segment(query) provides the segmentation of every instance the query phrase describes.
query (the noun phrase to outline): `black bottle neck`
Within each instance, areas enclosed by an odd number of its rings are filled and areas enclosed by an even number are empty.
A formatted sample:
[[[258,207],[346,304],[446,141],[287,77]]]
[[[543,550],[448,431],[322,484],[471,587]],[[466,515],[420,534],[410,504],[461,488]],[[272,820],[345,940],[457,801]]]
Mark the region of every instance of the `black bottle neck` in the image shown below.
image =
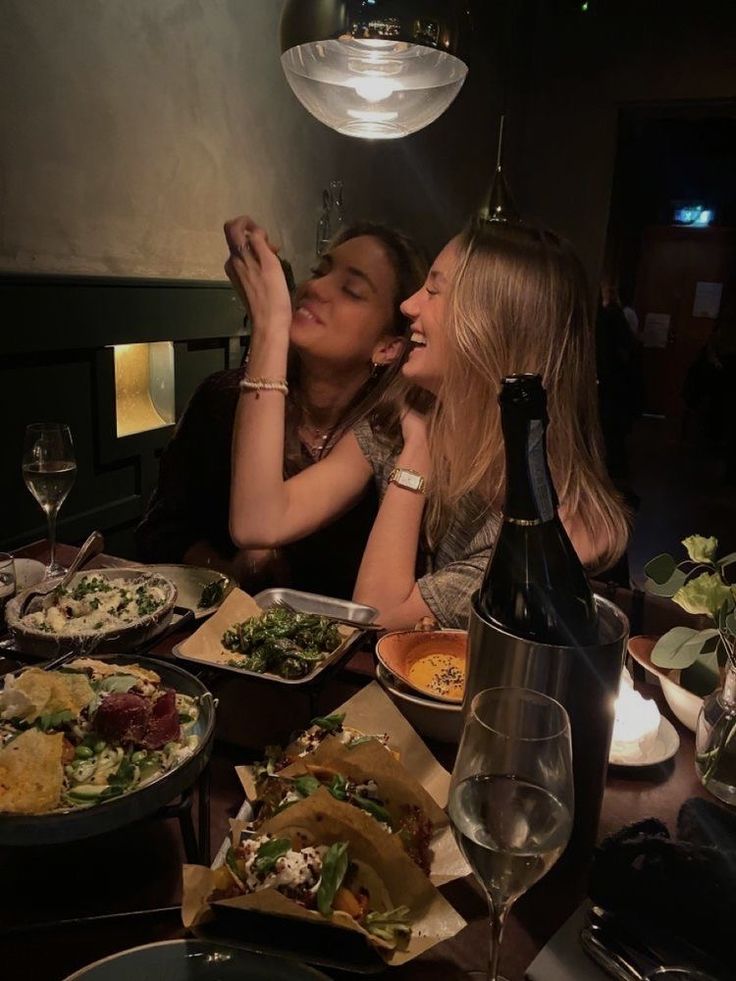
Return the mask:
[[[548,465],[546,451],[546,411],[538,411],[535,419],[529,411],[524,411],[518,406],[502,406],[502,423],[506,452],[506,493],[504,509],[504,519],[512,523],[528,523],[539,524],[549,522],[555,519],[558,504]]]

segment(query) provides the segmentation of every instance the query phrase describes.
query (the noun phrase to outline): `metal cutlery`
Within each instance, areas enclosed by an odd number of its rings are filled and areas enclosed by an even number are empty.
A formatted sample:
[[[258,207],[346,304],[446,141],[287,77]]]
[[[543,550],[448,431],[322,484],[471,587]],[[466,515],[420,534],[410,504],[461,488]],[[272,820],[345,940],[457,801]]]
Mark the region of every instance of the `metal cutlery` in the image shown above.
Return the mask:
[[[385,629],[383,626],[377,623],[369,622],[368,623],[348,618],[342,618],[330,614],[320,613],[315,615],[321,616],[333,622],[354,628],[358,630],[371,631],[381,631]],[[271,606],[283,609],[293,613],[309,614],[309,611],[299,610],[286,601],[281,598],[276,598]]]
[[[22,617],[31,612],[46,609],[53,604],[53,596],[56,590],[65,588],[82,565],[100,553],[104,547],[104,538],[100,532],[94,531],[90,535],[80,549],[60,582],[39,589],[31,590],[25,598],[19,612],[19,616]],[[32,603],[35,608],[31,610]]]
[[[653,939],[650,943],[642,931],[635,931],[622,922],[620,917],[608,913],[599,907],[593,906],[589,912],[587,924],[581,932],[580,938],[583,948],[604,970],[619,981],[689,981],[719,981],[716,977],[690,965],[675,961],[671,962],[672,955]]]

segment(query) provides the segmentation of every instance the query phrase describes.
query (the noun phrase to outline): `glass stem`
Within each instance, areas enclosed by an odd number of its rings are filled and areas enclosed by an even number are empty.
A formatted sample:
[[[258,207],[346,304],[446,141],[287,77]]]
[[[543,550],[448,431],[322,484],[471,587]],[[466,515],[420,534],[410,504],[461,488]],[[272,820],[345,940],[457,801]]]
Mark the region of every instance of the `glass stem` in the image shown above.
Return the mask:
[[[497,981],[502,938],[508,912],[512,905],[511,901],[495,901],[489,896],[490,916],[490,935],[489,958],[488,981]]]
[[[49,568],[53,569],[55,565],[56,533],[56,522],[58,509],[54,508],[47,512],[49,545]]]

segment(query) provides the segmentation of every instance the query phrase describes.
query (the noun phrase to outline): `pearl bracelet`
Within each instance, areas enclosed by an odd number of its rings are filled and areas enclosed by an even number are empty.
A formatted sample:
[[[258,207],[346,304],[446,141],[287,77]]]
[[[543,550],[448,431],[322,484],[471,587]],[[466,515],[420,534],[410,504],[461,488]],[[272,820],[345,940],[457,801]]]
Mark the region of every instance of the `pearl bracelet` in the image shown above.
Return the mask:
[[[287,380],[283,379],[253,378],[246,375],[240,381],[240,388],[246,390],[252,390],[258,393],[261,391],[278,391],[287,396],[289,391]]]

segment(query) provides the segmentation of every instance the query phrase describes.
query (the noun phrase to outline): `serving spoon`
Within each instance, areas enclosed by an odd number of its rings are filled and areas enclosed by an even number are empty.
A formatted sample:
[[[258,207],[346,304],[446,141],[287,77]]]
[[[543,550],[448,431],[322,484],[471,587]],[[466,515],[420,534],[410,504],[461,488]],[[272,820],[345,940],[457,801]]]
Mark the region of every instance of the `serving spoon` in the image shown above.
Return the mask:
[[[79,568],[86,562],[100,553],[104,547],[104,537],[99,531],[94,531],[89,535],[63,577],[60,582],[40,589],[31,589],[22,603],[18,616],[22,618],[29,613],[47,609],[53,604],[53,595],[55,591],[66,588]],[[34,608],[30,609],[33,603]]]

